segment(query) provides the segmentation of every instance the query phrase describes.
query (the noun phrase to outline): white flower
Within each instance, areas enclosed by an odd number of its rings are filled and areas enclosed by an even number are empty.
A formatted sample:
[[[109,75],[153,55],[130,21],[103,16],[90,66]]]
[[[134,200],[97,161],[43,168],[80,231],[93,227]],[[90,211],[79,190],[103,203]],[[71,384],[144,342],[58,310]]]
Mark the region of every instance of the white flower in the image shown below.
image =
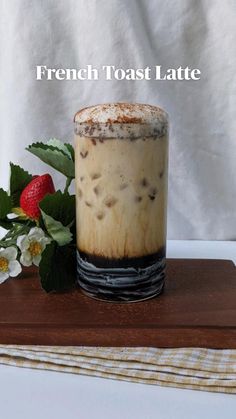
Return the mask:
[[[45,248],[47,244],[51,242],[51,239],[48,237],[46,237],[44,232],[41,228],[35,227],[30,230],[29,235],[23,235],[18,237],[17,242],[17,246],[20,248],[21,252],[20,262],[25,266],[31,266],[32,263],[38,267],[41,259],[41,255]]]
[[[16,277],[22,270],[20,263],[16,260],[17,256],[17,250],[15,247],[11,246],[5,249],[0,249],[0,284],[4,282],[9,276],[12,277]]]

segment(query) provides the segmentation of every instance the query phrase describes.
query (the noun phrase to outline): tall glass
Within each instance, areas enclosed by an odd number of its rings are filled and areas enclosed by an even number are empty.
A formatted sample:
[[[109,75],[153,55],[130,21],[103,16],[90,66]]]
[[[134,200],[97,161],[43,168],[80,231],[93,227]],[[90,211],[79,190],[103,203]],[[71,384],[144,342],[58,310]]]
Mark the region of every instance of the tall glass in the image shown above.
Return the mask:
[[[168,139],[168,118],[166,112],[158,107],[140,104],[115,103],[95,106],[80,110],[75,116],[75,140],[77,242],[77,268],[79,285],[86,294],[95,298],[113,301],[134,301],[147,299],[158,295],[163,289],[165,273],[167,183]]]

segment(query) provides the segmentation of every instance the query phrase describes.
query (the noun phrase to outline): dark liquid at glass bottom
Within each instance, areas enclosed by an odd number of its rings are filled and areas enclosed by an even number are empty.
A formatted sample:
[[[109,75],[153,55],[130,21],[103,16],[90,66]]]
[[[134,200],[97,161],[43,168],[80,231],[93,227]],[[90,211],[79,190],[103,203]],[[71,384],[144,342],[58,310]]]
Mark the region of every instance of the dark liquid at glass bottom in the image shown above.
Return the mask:
[[[77,274],[78,282],[83,291],[91,297],[108,301],[127,302],[143,300],[151,298],[161,293],[163,289],[165,277],[165,250],[164,248],[157,253],[136,258],[110,259],[77,251]]]

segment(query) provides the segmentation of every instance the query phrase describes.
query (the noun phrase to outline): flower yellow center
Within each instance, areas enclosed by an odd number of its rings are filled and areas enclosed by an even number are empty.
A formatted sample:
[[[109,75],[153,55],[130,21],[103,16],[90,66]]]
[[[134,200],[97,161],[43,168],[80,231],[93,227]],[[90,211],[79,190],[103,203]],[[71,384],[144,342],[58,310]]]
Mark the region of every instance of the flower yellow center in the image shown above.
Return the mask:
[[[3,272],[7,272],[8,270],[8,266],[9,264],[8,259],[7,259],[4,257],[0,257],[0,271]]]
[[[29,248],[30,249],[28,249],[32,256],[37,256],[41,254],[42,252],[42,247],[40,243],[38,242],[31,242]]]

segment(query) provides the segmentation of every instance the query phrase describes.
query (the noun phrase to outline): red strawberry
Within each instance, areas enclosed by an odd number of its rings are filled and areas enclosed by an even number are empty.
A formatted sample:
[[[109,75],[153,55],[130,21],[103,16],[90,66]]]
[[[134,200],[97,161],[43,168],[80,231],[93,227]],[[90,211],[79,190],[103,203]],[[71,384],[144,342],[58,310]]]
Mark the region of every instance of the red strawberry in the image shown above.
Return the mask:
[[[50,175],[46,173],[45,175],[39,176],[34,177],[31,181],[25,188],[22,192],[20,198],[20,206],[28,217],[36,220],[39,218],[40,214],[39,204],[46,194],[51,194],[55,192],[54,184]]]

